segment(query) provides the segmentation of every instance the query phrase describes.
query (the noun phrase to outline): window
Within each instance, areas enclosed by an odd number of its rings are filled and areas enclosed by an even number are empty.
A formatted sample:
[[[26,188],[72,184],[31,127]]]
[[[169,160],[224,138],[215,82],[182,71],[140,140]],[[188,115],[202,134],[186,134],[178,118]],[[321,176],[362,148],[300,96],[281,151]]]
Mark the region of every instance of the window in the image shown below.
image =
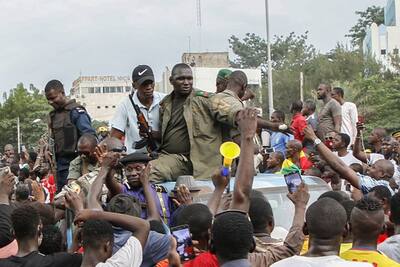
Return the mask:
[[[394,55],[398,55],[399,54],[399,50],[400,49],[397,48],[393,49],[393,53]]]
[[[88,93],[92,94],[93,92],[94,94],[94,87],[88,87]]]
[[[386,55],[386,49],[382,49],[381,51],[381,55]]]
[[[116,108],[115,104],[114,106],[113,104],[112,108]]]
[[[99,87],[95,87],[95,93],[101,93],[101,89],[103,88]]]
[[[97,109],[100,109],[102,107],[98,106],[97,105]]]
[[[125,88],[125,92],[130,92],[131,91],[131,87],[130,86],[126,86]]]
[[[109,93],[110,91],[110,87],[103,87],[103,93]]]
[[[108,108],[108,106],[105,106],[105,108]]]
[[[123,87],[119,86],[117,87],[116,88],[116,92],[121,93],[123,91]]]
[[[116,91],[116,87],[110,87],[110,93],[115,93]]]

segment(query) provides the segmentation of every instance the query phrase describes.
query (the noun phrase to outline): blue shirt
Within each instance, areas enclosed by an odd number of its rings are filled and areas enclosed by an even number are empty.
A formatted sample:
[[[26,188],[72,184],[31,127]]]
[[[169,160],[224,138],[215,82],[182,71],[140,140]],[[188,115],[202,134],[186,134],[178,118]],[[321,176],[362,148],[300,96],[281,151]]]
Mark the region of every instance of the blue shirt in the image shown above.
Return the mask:
[[[394,195],[394,192],[390,186],[388,181],[382,180],[377,180],[371,177],[357,173],[360,183],[360,188],[363,194],[367,194],[373,187],[380,185],[382,185],[386,187],[390,190],[391,194]]]
[[[156,206],[162,220],[169,225],[172,211],[172,202],[168,196],[168,193],[164,192],[162,193],[158,193],[154,184],[151,184],[151,192],[155,201]],[[141,204],[147,204],[143,189],[142,187],[135,189],[128,189],[127,185],[125,184],[124,183],[122,193],[130,195],[138,199]],[[146,219],[147,219],[147,208],[142,208],[141,218]],[[162,200],[163,203],[161,203],[161,198]]]
[[[286,145],[289,141],[294,139],[293,135],[286,135],[280,132],[272,132],[271,135],[271,146],[274,150],[275,151],[279,151],[283,153],[285,156],[286,149]]]

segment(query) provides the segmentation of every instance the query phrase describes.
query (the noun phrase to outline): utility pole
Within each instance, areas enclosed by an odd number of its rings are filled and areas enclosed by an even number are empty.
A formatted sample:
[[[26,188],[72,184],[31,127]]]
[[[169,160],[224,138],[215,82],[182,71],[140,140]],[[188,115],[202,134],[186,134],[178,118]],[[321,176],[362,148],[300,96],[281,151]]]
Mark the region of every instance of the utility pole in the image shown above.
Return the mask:
[[[18,115],[17,120],[17,141],[18,148],[17,150],[19,155],[21,151],[21,141],[20,137],[21,139],[20,134],[20,119]]]
[[[269,11],[268,0],[265,0],[266,20],[266,24],[267,44],[267,50],[268,70],[268,95],[269,111],[269,115],[270,117],[274,110],[273,103],[273,93],[272,74],[272,64],[271,59],[270,42],[270,38],[269,19]]]
[[[303,73],[301,70],[300,75],[300,99],[303,103],[304,99],[303,93],[304,79]]]

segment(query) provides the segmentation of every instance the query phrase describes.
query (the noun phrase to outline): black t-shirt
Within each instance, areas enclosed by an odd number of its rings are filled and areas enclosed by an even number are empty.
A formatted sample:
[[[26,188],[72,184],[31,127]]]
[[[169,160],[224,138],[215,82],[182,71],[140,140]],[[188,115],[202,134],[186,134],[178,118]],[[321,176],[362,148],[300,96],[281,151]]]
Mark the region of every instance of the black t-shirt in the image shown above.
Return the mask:
[[[12,227],[11,218],[11,214],[14,209],[14,207],[7,204],[0,204],[0,248],[1,248],[11,243],[14,239],[14,238],[11,231]]]
[[[0,259],[0,267],[81,267],[82,257],[80,254],[71,254],[63,252],[57,253],[50,255],[46,255],[42,254],[37,251],[35,251],[23,257],[12,256],[6,259]]]

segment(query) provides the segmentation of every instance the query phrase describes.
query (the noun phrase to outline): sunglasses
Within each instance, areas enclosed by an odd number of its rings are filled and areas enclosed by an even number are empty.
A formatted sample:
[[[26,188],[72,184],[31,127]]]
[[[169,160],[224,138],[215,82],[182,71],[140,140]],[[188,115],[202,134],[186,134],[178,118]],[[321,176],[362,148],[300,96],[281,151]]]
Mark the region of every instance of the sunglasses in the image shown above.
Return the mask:
[[[120,147],[122,148],[114,148],[109,151],[113,152],[122,153],[127,151],[127,148],[124,146]]]

